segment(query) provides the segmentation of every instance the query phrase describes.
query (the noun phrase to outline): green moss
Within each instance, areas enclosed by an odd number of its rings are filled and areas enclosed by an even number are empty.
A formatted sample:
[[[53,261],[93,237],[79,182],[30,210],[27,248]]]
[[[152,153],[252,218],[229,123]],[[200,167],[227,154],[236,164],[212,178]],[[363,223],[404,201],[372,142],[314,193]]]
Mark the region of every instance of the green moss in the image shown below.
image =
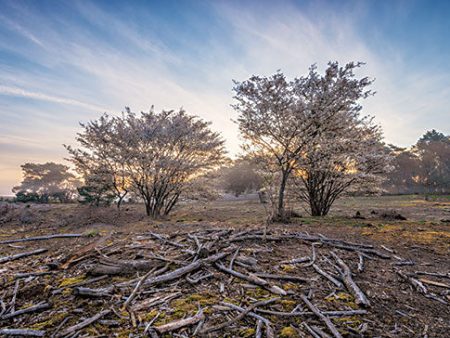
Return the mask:
[[[337,324],[342,325],[343,325],[356,329],[362,324],[362,321],[355,316],[351,316],[347,317],[340,317],[331,319]]]
[[[325,300],[329,302],[333,302],[345,305],[353,309],[357,309],[359,308],[357,304],[356,304],[353,296],[347,293],[343,292],[339,292],[329,297],[326,297]]]
[[[67,315],[67,313],[54,313],[56,314],[52,314],[52,315],[48,320],[37,323],[31,326],[32,330],[33,329],[39,330],[52,327],[55,325],[60,323]]]
[[[98,229],[92,229],[85,231],[83,234],[83,236],[90,237],[94,237],[98,236],[100,232],[99,231]]]
[[[286,265],[282,265],[280,266],[281,270],[283,270],[285,272],[291,272],[295,271],[295,266],[293,265],[284,264]]]
[[[242,337],[246,338],[249,337],[253,337],[255,335],[256,331],[254,328],[246,328],[239,331],[239,336]]]
[[[268,291],[260,287],[256,287],[258,288],[247,289],[246,292],[247,295],[258,300],[262,300],[266,298],[271,296],[271,293]]]
[[[299,337],[297,332],[294,328],[290,327],[284,327],[281,331],[279,336],[282,338],[288,338],[295,337]]]
[[[297,302],[292,300],[281,300],[280,302],[282,305],[284,310],[289,311],[289,312],[293,310],[297,304]]]
[[[79,276],[62,279],[61,284],[60,282],[59,287],[68,287],[72,285],[77,284],[85,280],[87,276],[83,275],[79,275]]]

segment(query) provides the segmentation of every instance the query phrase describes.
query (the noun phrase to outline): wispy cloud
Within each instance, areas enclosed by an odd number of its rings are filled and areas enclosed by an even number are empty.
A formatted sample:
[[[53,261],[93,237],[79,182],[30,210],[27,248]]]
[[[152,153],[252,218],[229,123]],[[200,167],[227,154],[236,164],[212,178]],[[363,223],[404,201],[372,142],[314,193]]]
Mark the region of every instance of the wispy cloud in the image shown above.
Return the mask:
[[[83,102],[73,99],[56,96],[44,94],[45,93],[34,92],[28,91],[20,88],[14,87],[4,86],[0,85],[0,95],[5,95],[16,96],[33,99],[46,101],[59,104],[69,105],[81,107],[87,109],[98,112],[105,112],[109,110],[98,106]]]
[[[0,15],[0,21],[4,23],[9,29],[13,30],[19,34],[37,45],[41,47],[44,47],[44,43],[33,34],[33,33],[26,29],[15,21],[9,19],[3,15]]]

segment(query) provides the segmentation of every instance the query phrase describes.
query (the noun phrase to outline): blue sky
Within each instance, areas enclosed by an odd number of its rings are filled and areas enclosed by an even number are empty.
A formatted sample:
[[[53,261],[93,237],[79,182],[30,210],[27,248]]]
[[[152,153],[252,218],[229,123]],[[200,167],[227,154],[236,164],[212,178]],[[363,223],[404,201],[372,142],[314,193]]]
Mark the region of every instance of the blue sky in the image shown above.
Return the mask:
[[[450,1],[179,1],[15,1],[0,0],[0,195],[11,195],[11,187],[20,181],[20,164],[27,162],[63,161],[66,154],[62,144],[72,144],[79,122],[97,118],[102,112],[119,113],[128,105],[135,111],[148,110],[152,104],[157,110],[183,107],[189,112],[212,122],[212,128],[223,133],[231,154],[238,154],[240,141],[236,126],[231,120],[237,117],[232,108],[232,79],[243,80],[254,74],[269,75],[280,69],[290,77],[303,75],[313,62],[322,70],[328,61],[362,61],[368,63],[358,74],[376,78],[374,85],[377,94],[363,103],[365,113],[375,116],[375,121],[382,125],[387,142],[403,146],[412,145],[426,130],[434,128],[449,134],[450,128]]]

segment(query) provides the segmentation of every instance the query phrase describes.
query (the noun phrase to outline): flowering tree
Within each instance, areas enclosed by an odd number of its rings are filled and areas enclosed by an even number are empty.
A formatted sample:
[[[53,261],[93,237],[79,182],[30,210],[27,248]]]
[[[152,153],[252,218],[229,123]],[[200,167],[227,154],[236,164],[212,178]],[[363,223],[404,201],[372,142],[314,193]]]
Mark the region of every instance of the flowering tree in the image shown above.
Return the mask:
[[[42,164],[32,163],[26,163],[21,166],[23,173],[23,180],[20,185],[13,188],[14,193],[23,200],[35,200],[39,202],[48,203],[50,198],[56,199],[63,203],[68,202],[76,191],[76,186],[79,183],[66,165],[50,162]]]
[[[126,159],[122,153],[122,149],[118,147],[115,139],[117,136],[117,119],[105,114],[95,121],[92,121],[86,124],[80,124],[83,129],[83,132],[77,134],[76,141],[80,144],[80,148],[74,148],[70,146],[65,146],[71,155],[69,159],[75,166],[78,173],[83,177],[85,185],[79,189],[81,194],[94,202],[97,206],[103,198],[102,196],[107,196],[105,204],[109,204],[110,200],[116,199],[119,210],[123,200],[129,192],[130,188],[130,181],[125,167]]]
[[[244,148],[250,156],[256,159],[260,165],[264,166],[265,171],[273,172],[271,177],[275,177],[275,192],[277,199],[275,206],[274,219],[285,220],[285,192],[289,177],[295,167],[295,160],[303,150],[305,144],[308,127],[305,117],[304,104],[295,93],[296,89],[295,81],[288,82],[281,72],[269,77],[252,76],[249,80],[240,83],[235,81],[234,91],[237,102],[233,107],[240,114],[237,120],[240,131],[245,141]]]
[[[373,125],[371,117],[361,117],[359,100],[373,94],[368,88],[372,82],[369,78],[355,79],[354,69],[360,67],[362,63],[350,63],[340,68],[338,63],[329,63],[324,76],[319,74],[315,66],[310,67],[308,75],[287,82],[283,74],[278,73],[269,78],[253,77],[235,87],[238,104],[234,107],[241,113],[238,120],[240,129],[247,143],[245,148],[270,169],[272,179],[279,177],[277,214],[279,218],[284,216],[284,199],[287,185],[294,182],[296,195],[308,203],[312,215],[326,215],[337,197],[350,188],[365,183],[367,187],[376,183],[386,168],[386,152],[381,140],[381,132],[378,126]]]
[[[311,67],[308,76],[297,79],[297,93],[306,106],[307,119],[310,123],[312,128],[302,154],[296,160],[296,173],[293,180],[299,183],[297,192],[300,199],[308,203],[312,216],[322,216],[328,213],[332,204],[342,193],[352,188],[361,188],[363,184],[365,190],[371,190],[379,185],[381,179],[388,168],[389,160],[388,151],[382,143],[382,136],[380,128],[372,123],[372,118],[368,116],[361,116],[360,112],[362,108],[358,101],[373,94],[367,87],[373,82],[367,78],[355,79],[354,69],[362,65],[358,63],[350,63],[341,68],[336,62],[329,64],[323,76],[318,73],[315,66]]]
[[[166,215],[171,211],[190,181],[221,164],[224,158],[224,142],[217,133],[210,131],[208,123],[187,114],[183,110],[177,111],[164,111],[157,113],[153,111],[137,115],[127,109],[125,114],[121,117],[110,118],[106,117],[102,120],[91,122],[84,126],[84,135],[99,125],[107,125],[105,133],[101,132],[94,133],[92,138],[88,140],[83,138],[78,140],[83,148],[77,149],[68,148],[74,160],[78,161],[77,156],[87,163],[91,161],[103,164],[103,155],[120,170],[121,175],[131,190],[141,197],[145,204],[147,215],[155,218]]]

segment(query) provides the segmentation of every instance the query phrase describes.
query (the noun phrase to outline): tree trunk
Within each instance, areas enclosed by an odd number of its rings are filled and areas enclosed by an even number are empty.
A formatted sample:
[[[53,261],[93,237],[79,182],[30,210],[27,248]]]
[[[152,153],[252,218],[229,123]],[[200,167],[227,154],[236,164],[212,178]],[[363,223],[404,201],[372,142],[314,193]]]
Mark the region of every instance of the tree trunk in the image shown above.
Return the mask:
[[[283,171],[282,174],[282,178],[279,191],[278,197],[277,214],[276,216],[277,220],[281,221],[285,221],[286,219],[285,206],[285,200],[284,202],[285,195],[285,191],[288,177],[289,173],[288,171]]]

